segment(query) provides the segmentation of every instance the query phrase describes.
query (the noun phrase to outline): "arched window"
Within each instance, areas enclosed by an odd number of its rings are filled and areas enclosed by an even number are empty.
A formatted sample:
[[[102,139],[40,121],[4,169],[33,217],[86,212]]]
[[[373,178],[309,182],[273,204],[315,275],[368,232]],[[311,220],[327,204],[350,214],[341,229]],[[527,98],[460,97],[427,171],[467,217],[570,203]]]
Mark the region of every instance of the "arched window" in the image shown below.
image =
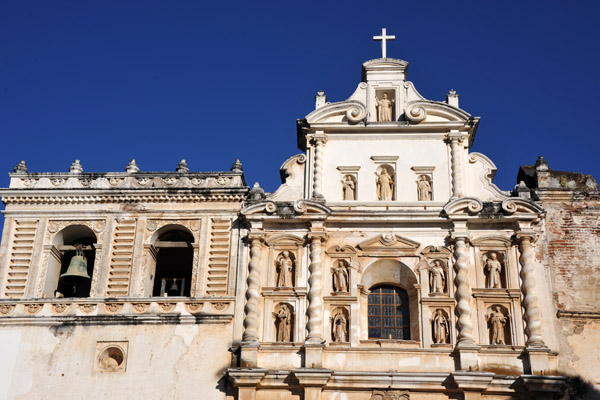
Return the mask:
[[[369,338],[393,339],[410,340],[410,331],[409,308],[408,294],[405,290],[399,287],[387,285],[381,285],[371,288],[368,297],[368,330]]]
[[[155,273],[153,289],[153,296],[190,296],[191,290],[191,283],[193,264],[193,248],[192,244],[194,240],[193,236],[189,233],[181,230],[168,230],[160,235],[153,245],[157,250],[156,272]]]

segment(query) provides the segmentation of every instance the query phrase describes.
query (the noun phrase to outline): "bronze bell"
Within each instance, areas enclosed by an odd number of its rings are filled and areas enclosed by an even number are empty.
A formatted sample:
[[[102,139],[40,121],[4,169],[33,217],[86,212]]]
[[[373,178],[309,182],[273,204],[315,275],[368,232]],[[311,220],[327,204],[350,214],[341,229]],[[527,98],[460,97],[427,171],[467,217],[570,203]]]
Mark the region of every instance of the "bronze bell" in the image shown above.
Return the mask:
[[[180,291],[175,278],[174,278],[171,285],[168,290],[168,292],[167,292],[169,296],[176,296],[180,295]]]
[[[86,258],[82,255],[74,255],[71,260],[68,268],[66,272],[60,276],[60,282],[69,285],[77,285],[83,283],[87,283],[91,279],[87,272],[87,262]]]

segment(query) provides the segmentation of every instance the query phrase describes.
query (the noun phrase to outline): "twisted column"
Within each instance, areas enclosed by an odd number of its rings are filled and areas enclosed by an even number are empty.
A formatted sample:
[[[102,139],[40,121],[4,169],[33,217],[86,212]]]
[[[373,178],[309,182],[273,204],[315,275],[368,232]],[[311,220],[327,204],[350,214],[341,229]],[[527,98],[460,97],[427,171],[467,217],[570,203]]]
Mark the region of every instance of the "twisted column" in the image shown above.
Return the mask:
[[[323,147],[326,140],[326,136],[322,133],[320,134],[314,134],[313,140],[315,148],[314,163],[314,170],[313,193],[313,199],[319,200],[324,199],[323,192]]]
[[[245,329],[243,336],[243,341],[248,342],[258,342],[258,330],[259,324],[258,320],[259,312],[259,301],[260,297],[259,293],[260,285],[260,266],[262,243],[262,238],[259,236],[250,236],[250,252],[249,271],[247,280],[246,303],[244,308],[245,316],[243,324]]]
[[[527,324],[528,346],[541,347],[545,346],[541,332],[541,323],[539,314],[538,301],[536,290],[536,286],[534,274],[535,258],[534,248],[532,244],[534,240],[533,234],[527,233],[517,234],[521,254],[520,256],[523,300],[523,305],[525,309],[525,319]]]
[[[458,316],[458,345],[465,345],[474,344],[473,334],[472,336],[473,326],[471,319],[471,291],[468,278],[468,253],[466,245],[466,238],[458,235],[455,239],[454,254],[456,261],[456,267],[457,271],[456,278],[456,282],[457,288],[456,293]]]
[[[323,304],[322,297],[322,263],[321,259],[322,249],[322,241],[326,240],[323,234],[312,234],[309,236],[310,244],[310,263],[309,270],[310,274],[309,279],[308,304],[308,333],[307,342],[318,343],[323,342],[322,333],[323,318],[322,315]]]
[[[452,197],[456,198],[464,196],[463,190],[462,173],[460,155],[460,150],[459,145],[462,141],[462,137],[458,131],[454,133],[450,133],[447,138],[449,140],[451,147],[452,178],[452,182],[453,192]]]

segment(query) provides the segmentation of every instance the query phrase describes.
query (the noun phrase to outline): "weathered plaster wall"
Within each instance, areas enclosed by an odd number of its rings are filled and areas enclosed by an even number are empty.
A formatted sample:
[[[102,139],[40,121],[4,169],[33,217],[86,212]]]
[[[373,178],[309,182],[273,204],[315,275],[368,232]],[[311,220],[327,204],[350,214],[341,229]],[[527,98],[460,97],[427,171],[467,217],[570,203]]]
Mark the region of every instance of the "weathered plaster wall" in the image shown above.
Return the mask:
[[[542,204],[547,212],[546,223],[547,242],[546,247],[551,278],[553,298],[557,314],[556,325],[560,355],[559,369],[561,373],[582,377],[600,387],[600,353],[597,348],[600,341],[600,308],[600,201],[595,198],[582,198],[576,199],[574,193],[570,192],[573,198],[560,200],[544,199]]]
[[[231,335],[231,324],[191,324],[187,325],[63,326],[51,327],[42,326],[6,327],[0,330],[0,353],[3,361],[0,370],[0,399],[47,399],[51,398],[120,399],[189,399],[191,394],[197,394],[199,399],[225,399],[223,375],[230,362],[229,348]],[[96,361],[96,345],[97,341],[128,341],[128,354],[125,372],[99,372],[94,369]]]

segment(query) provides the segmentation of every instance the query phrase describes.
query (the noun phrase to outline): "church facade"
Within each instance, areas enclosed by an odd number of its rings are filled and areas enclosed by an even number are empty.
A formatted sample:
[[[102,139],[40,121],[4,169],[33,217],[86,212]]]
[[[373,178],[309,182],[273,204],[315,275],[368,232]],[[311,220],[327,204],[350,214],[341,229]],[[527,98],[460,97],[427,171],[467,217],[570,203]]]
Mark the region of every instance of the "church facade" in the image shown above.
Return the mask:
[[[408,62],[385,57],[363,63],[361,83],[347,100],[329,104],[323,91],[316,95],[315,110],[296,123],[299,153],[281,166],[282,185],[270,194],[257,185],[247,187],[239,160],[226,172],[193,173],[183,159],[175,172],[141,173],[134,160],[120,173],[86,173],[77,160],[68,173],[32,173],[22,161],[11,175],[10,187],[0,191],[6,209],[0,256],[0,345],[2,357],[0,399],[74,398],[297,399],[489,399],[590,397],[600,381],[597,343],[600,338],[597,288],[599,200],[598,186],[591,176],[553,171],[543,159],[518,171],[520,184],[512,191],[502,191],[492,183],[496,167],[485,155],[470,151],[480,120],[460,108],[457,94],[452,90],[443,103],[423,98],[406,76]]]

